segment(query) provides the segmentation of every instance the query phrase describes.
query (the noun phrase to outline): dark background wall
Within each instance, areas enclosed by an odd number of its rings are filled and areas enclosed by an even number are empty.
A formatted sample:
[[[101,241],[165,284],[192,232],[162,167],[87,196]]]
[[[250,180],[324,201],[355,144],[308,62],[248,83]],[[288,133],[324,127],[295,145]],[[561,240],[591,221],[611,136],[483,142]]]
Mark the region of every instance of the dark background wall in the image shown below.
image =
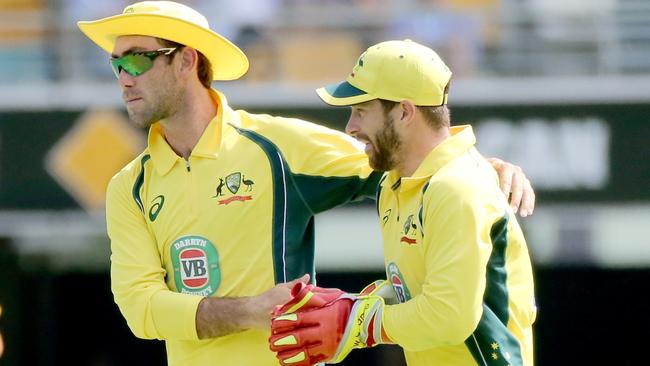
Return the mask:
[[[158,341],[138,340],[131,334],[112,299],[107,274],[71,273],[57,276],[46,272],[12,274],[12,279],[19,282],[22,289],[18,298],[7,299],[5,309],[8,314],[0,323],[5,334],[7,350],[2,365],[111,365],[136,366],[165,364],[164,344]],[[646,330],[650,327],[648,312],[648,284],[650,280],[650,270],[607,270],[590,267],[576,268],[538,268],[535,272],[539,312],[535,328],[536,361],[538,365],[644,365],[648,363],[645,346],[647,342]],[[404,365],[401,350],[393,346],[380,346],[370,350],[355,350],[342,365]],[[338,287],[352,291],[380,277],[382,273],[321,273],[318,277],[319,285]]]
[[[578,104],[574,105],[543,105],[451,106],[453,123],[471,123],[476,129],[484,121],[491,119],[502,119],[515,126],[530,118],[539,118],[552,129],[566,118],[580,119],[596,117],[605,124],[610,140],[607,157],[610,176],[605,186],[597,189],[549,189],[537,186],[538,201],[542,204],[562,202],[590,203],[607,202],[629,202],[650,201],[650,145],[646,141],[650,133],[649,104]],[[65,135],[82,115],[82,111],[0,112],[0,209],[66,209],[79,207],[74,200],[58,185],[43,167],[44,158],[53,145]],[[303,118],[338,129],[343,130],[349,114],[349,108],[276,108],[250,109],[251,112],[261,112],[277,115]],[[576,142],[582,136],[575,135]]]

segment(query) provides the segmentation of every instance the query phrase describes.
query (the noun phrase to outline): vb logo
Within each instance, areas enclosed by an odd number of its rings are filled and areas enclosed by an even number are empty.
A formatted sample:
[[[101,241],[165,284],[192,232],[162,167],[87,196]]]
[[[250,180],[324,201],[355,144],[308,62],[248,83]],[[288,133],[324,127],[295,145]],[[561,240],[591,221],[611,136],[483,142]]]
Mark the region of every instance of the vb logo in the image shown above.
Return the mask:
[[[183,236],[172,243],[170,249],[171,260],[174,272],[174,280],[177,292],[208,296],[214,294],[220,285],[221,279],[221,275],[219,263],[219,255],[216,248],[208,239],[198,236]]]
[[[194,289],[203,287],[208,282],[209,278],[207,268],[207,257],[204,251],[197,249],[185,249],[180,254],[180,260],[182,268],[181,278],[183,283],[186,287]]]

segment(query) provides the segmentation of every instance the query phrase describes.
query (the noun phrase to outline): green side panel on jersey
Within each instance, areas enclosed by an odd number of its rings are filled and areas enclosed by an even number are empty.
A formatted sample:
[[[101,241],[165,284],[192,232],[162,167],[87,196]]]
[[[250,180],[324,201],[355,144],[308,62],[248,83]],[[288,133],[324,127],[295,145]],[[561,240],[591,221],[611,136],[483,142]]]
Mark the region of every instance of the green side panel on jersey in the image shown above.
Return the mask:
[[[282,283],[299,277],[306,273],[310,274],[313,280],[315,275],[314,230],[314,216],[302,198],[298,191],[287,163],[277,146],[265,137],[252,131],[232,126],[241,134],[248,138],[259,146],[267,156],[271,167],[273,186],[273,193],[272,248],[275,278],[275,283]]]
[[[140,191],[142,186],[144,182],[145,164],[150,158],[149,154],[142,156],[141,163],[141,168],[140,172],[135,180],[132,192],[133,198],[140,209],[144,214],[144,206],[141,199],[140,195]]]
[[[483,314],[476,329],[465,342],[466,345],[478,365],[493,366],[524,365],[519,342],[511,332],[507,328],[506,324],[502,323],[495,313],[485,304],[483,306]]]
[[[507,324],[508,320],[508,297],[506,263],[506,251],[508,243],[508,217],[507,215],[494,223],[491,229],[490,235],[492,242],[492,252],[487,265],[486,278],[486,286],[484,302],[495,314],[502,323]]]
[[[508,313],[508,297],[506,263],[506,251],[508,243],[508,216],[506,215],[493,224],[490,233],[493,249],[487,264],[486,275],[486,286],[483,307],[483,313],[475,332],[464,342],[479,365],[523,365],[523,361],[519,342],[513,334],[507,328],[509,318]]]

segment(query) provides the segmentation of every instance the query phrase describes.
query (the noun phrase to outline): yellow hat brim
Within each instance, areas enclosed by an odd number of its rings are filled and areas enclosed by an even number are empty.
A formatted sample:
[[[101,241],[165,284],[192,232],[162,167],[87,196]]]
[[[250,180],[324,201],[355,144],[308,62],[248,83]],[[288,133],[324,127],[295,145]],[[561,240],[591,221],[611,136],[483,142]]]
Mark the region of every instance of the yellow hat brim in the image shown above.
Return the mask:
[[[316,89],[318,96],[326,103],[333,106],[349,106],[369,101],[377,98],[354,86],[346,81],[330,85]]]
[[[245,74],[249,66],[248,58],[236,45],[217,33],[211,30],[181,19],[157,14],[130,13],[113,16],[93,21],[80,21],[76,24],[86,36],[100,47],[109,53],[113,52],[117,37],[125,35],[138,35],[156,37],[176,42],[193,48],[199,51],[211,62],[214,80],[232,80],[237,79]]]

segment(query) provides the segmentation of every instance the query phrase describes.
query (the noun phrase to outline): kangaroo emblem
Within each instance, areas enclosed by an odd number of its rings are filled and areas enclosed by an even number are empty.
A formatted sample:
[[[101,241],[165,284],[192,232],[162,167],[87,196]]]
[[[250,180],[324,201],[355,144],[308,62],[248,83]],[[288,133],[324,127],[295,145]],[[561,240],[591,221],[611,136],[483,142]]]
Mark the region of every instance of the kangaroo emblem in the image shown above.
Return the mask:
[[[221,178],[219,178],[220,182],[217,188],[216,189],[216,195],[212,197],[216,197],[223,196],[222,189],[225,184],[223,179]]]

